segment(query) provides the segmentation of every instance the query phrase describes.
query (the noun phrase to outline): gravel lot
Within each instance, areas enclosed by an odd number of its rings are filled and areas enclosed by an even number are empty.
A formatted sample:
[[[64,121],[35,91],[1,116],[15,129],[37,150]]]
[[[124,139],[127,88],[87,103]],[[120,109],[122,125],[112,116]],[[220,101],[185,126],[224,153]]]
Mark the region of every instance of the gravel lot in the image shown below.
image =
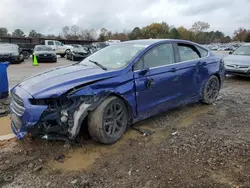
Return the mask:
[[[143,188],[166,187],[250,187],[250,131],[249,127],[250,115],[250,79],[229,76],[226,80],[217,102],[212,106],[198,104],[194,104],[166,112],[135,125],[139,127],[155,131],[151,136],[144,136],[134,130],[130,129],[118,143],[108,146],[98,144],[85,137],[83,144],[70,146],[62,142],[35,140],[26,139],[20,142],[14,139],[0,142],[0,187],[110,187],[139,187]],[[13,71],[11,66],[9,70],[11,82],[15,85],[15,79],[11,78]],[[55,65],[40,65],[44,70]],[[70,63],[69,61],[64,60],[61,62]]]

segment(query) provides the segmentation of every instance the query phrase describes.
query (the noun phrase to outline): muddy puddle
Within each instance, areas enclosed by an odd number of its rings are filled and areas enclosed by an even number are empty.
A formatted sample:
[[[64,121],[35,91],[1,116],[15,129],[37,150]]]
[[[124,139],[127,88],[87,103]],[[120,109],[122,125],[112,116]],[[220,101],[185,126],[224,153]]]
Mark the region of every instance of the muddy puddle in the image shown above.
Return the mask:
[[[1,117],[0,120],[0,136],[11,134],[12,132],[10,124],[10,117],[8,116],[4,116],[6,117]]]
[[[193,124],[196,119],[200,116],[209,112],[212,108],[212,107],[204,105],[198,105],[200,106],[196,106],[190,107],[189,112],[189,114],[184,118],[179,121],[177,127],[180,128],[184,128],[189,126]]]
[[[48,166],[53,170],[72,171],[88,170],[93,164],[97,158],[99,158],[106,154],[110,153],[114,153],[118,152],[118,149],[124,144],[128,143],[128,140],[133,138],[133,139],[137,137],[138,136],[142,136],[136,131],[131,129],[126,132],[126,133],[116,144],[110,145],[105,145],[97,143],[91,140],[87,140],[89,141],[82,147],[71,149],[65,156],[63,163],[54,160],[49,162]]]
[[[106,154],[114,154],[121,151],[120,149],[123,144],[128,144],[130,139],[147,139],[150,141],[146,144],[157,144],[166,139],[171,135],[173,131],[171,125],[163,128],[156,128],[152,126],[153,122],[149,119],[136,124],[136,126],[142,129],[149,130],[153,132],[153,134],[149,136],[144,136],[140,133],[134,129],[130,128],[122,138],[115,144],[111,145],[107,145],[99,144],[91,140],[90,140],[82,147],[71,149],[66,155],[65,153],[65,158],[63,163],[53,160],[50,161],[48,165],[50,169],[56,170],[67,171],[76,171],[87,170],[91,168],[94,163],[97,159],[102,157]],[[188,114],[182,119],[171,123],[176,124],[177,130],[187,127],[193,124],[196,118],[202,115],[207,113],[211,108],[207,106],[199,106],[187,107],[190,108]]]

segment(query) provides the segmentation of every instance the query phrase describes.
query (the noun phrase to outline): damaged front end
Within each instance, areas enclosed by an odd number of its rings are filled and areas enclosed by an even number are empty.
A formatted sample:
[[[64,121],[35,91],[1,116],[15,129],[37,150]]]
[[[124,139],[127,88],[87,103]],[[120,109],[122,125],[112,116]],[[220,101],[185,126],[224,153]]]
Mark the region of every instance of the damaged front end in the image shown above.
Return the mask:
[[[35,99],[29,95],[26,91],[19,87],[11,92],[12,99],[11,103],[12,121],[12,131],[16,134],[18,139],[22,138],[28,133],[35,137],[41,137],[45,139],[74,140],[78,134],[80,130],[83,120],[87,117],[88,112],[96,108],[104,98],[103,95],[97,94],[81,96],[73,95],[72,92],[62,95],[58,97],[52,97],[48,99]],[[18,111],[22,110],[22,113],[18,112]]]

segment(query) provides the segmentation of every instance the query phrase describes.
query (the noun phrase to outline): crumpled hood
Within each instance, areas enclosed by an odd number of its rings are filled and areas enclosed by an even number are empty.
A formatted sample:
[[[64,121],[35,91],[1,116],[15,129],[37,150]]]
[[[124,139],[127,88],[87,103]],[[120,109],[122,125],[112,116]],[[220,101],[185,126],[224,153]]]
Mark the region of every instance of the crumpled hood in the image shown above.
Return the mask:
[[[243,65],[250,66],[250,56],[240,55],[230,55],[224,58],[225,65],[226,64],[232,65],[230,64],[237,65]]]
[[[119,75],[116,71],[105,71],[98,67],[93,67],[81,65],[73,65],[60,67],[38,74],[27,79],[17,85],[25,90],[31,94],[35,99],[42,98],[47,98],[60,96],[60,95],[77,86],[91,82],[100,80],[113,77]]]

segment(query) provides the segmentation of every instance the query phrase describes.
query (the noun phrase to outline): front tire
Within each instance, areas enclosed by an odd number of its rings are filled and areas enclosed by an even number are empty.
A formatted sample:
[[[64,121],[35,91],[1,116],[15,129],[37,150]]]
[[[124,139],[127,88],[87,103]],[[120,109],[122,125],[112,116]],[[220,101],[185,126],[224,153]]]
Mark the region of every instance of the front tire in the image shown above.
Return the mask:
[[[100,142],[104,144],[112,144],[118,141],[123,135],[126,130],[128,122],[128,112],[127,107],[122,100],[116,97],[112,96],[110,97],[109,97],[97,107],[94,111],[89,113],[88,120],[88,128],[90,135],[91,136],[93,140]]]
[[[220,86],[220,82],[217,76],[214,75],[210,77],[205,85],[205,86],[203,90],[202,102],[206,104],[211,104],[215,102],[219,94]]]

